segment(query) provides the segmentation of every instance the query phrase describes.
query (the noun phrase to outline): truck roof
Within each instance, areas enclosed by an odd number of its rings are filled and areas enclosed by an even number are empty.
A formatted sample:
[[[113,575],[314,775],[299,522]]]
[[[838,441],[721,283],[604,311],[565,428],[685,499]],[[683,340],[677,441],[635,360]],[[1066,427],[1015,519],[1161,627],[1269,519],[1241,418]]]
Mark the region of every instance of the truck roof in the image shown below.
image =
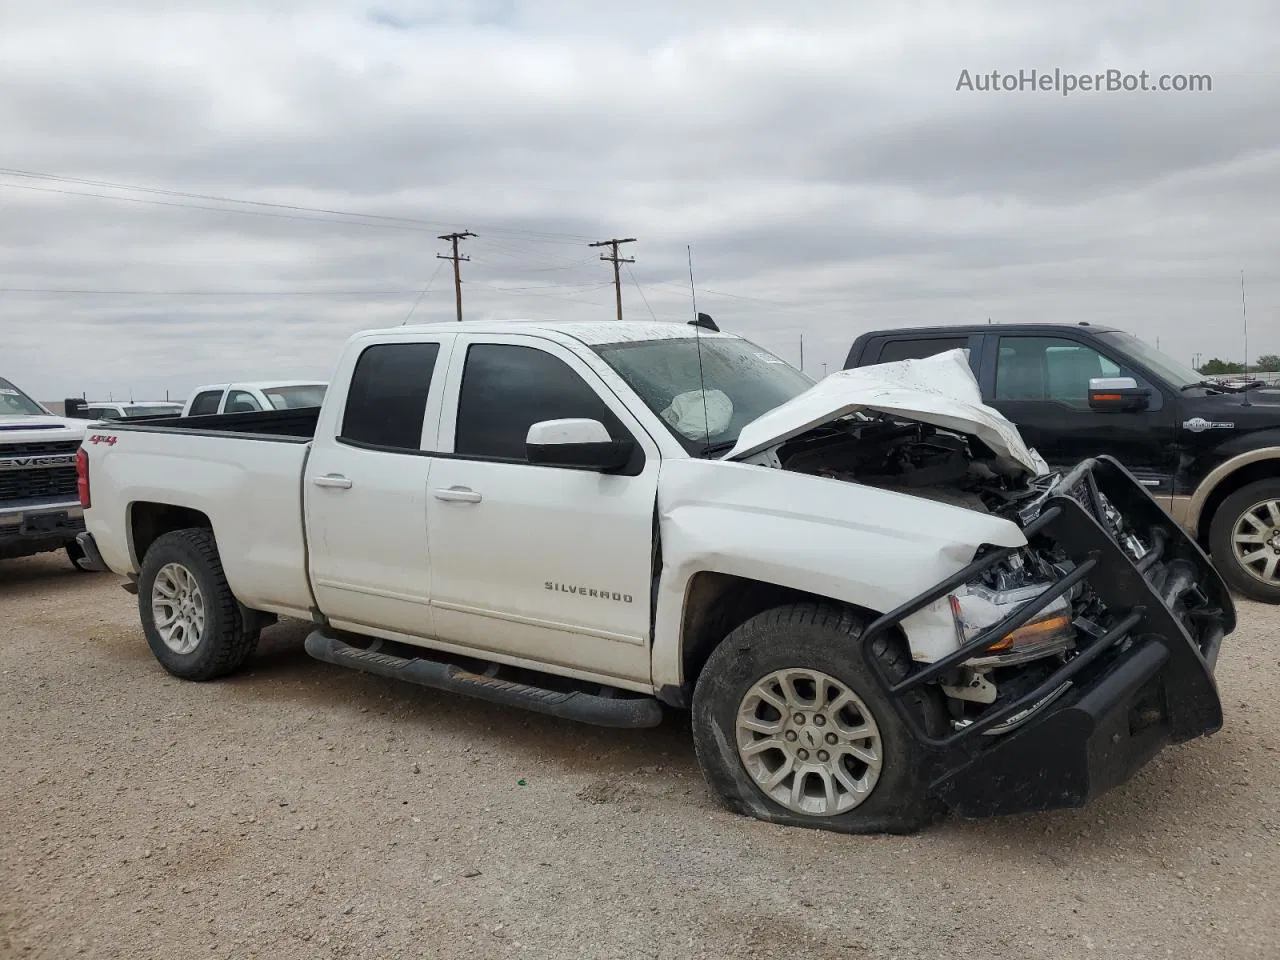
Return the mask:
[[[1088,322],[1080,322],[1075,324],[1046,322],[1021,322],[1019,323],[980,323],[917,327],[915,326],[875,329],[862,334],[858,338],[891,334],[921,334],[974,333],[998,331],[1008,333],[1033,333],[1078,331],[1082,328],[1094,333],[1121,332],[1118,328],[1107,325]]]
[[[738,338],[734,334],[712,331],[692,325],[684,321],[567,321],[514,319],[502,321],[437,322],[364,331],[356,336],[362,338],[407,331],[464,331],[485,334],[521,333],[551,333],[571,337],[589,345],[596,345],[629,341],[689,338]]]
[[[299,386],[327,386],[327,382],[320,380],[271,380],[269,381],[237,381],[207,384],[196,387],[192,392],[196,392],[217,389],[225,390],[229,387],[233,387],[256,389],[262,390],[271,388]]]
[[[141,401],[123,400],[119,401],[111,400],[106,401],[86,401],[86,406],[110,406],[133,407],[166,406],[182,406],[182,401]]]

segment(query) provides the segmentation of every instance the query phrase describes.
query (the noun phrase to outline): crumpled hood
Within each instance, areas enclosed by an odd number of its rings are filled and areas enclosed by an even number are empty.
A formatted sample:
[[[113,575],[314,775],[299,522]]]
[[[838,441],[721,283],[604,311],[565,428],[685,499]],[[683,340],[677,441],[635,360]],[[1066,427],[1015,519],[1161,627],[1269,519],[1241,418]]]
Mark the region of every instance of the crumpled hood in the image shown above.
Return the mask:
[[[904,360],[839,371],[822,380],[806,392],[762,415],[742,428],[737,444],[722,459],[739,461],[815,427],[859,411],[876,412],[918,421],[975,437],[988,446],[1007,469],[1036,476],[1050,472],[1043,458],[1024,443],[1013,423],[982,401],[980,389],[962,349],[954,349],[928,358]]]

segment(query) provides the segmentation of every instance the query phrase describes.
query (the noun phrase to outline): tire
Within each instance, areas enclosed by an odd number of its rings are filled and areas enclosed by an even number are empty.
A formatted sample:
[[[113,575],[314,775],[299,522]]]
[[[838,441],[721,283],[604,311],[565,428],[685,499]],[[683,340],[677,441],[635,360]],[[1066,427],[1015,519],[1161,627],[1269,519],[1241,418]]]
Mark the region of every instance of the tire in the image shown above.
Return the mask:
[[[65,552],[74,569],[78,572],[83,573],[90,573],[94,571],[83,565],[87,559],[83,550],[74,540],[65,544]]]
[[[765,611],[737,627],[713,651],[695,685],[692,707],[693,738],[700,769],[722,804],[733,812],[780,824],[848,833],[911,833],[936,820],[945,808],[929,794],[925,752],[896,712],[863,661],[858,640],[867,623],[852,611],[831,605],[800,603]],[[804,671],[822,673],[833,706],[841,687],[860,704],[837,715],[828,710],[819,729],[820,710],[803,711],[808,727],[796,725],[754,692],[791,670],[797,671],[791,690],[811,694],[818,683],[806,684]],[[907,701],[934,735],[945,729],[945,712],[937,692],[921,691]],[[906,675],[910,662],[906,651],[885,639],[870,652],[893,681]],[[794,773],[786,776],[770,795],[761,785],[788,765],[805,764],[800,802],[793,793],[779,800],[797,780]],[[746,760],[739,749],[739,737],[773,740],[787,737],[791,744],[754,753]],[[749,706],[757,722],[783,724],[777,731],[744,731],[738,724],[740,708]],[[845,739],[844,731],[856,727],[875,730],[875,739]],[[879,757],[878,772],[860,759],[862,755]],[[770,687],[776,697],[787,695],[781,683]],[[820,799],[808,796],[830,783]],[[836,736],[839,746],[819,753]],[[852,755],[856,744],[863,754]]]
[[[147,550],[139,576],[138,603],[143,629],[153,655],[170,674],[191,681],[206,681],[233,673],[247,661],[257,647],[258,631],[246,629],[238,602],[227,583],[212,532],[204,529],[184,529],[161,535]],[[174,606],[165,601],[166,596],[174,599]]]
[[[1280,603],[1280,477],[1253,482],[1232,493],[1219,505],[1212,518],[1209,533],[1210,554],[1222,577],[1239,593],[1251,599],[1272,604]],[[1257,549],[1263,552],[1253,568],[1237,556],[1235,537],[1241,534],[1258,537]],[[1274,504],[1275,514],[1266,522],[1269,512],[1267,504]],[[1256,511],[1255,524],[1250,524],[1245,517]],[[1270,564],[1270,578],[1263,579],[1268,570],[1266,564]],[[1242,550],[1253,544],[1241,544]]]

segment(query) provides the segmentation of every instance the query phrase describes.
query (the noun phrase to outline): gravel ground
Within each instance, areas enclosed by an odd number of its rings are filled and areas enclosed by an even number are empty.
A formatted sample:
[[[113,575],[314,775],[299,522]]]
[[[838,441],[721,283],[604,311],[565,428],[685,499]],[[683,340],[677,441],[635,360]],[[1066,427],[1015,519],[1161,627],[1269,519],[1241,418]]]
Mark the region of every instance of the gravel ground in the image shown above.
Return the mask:
[[[644,958],[735,957],[1280,958],[1277,883],[1280,873],[1280,709],[1273,695],[1280,675],[1280,609],[1241,602],[1242,626],[1224,647],[1218,671],[1227,710],[1225,729],[1211,738],[1167,750],[1130,782],[1085,810],[977,821],[952,819],[914,837],[851,837],[777,827],[727,814],[714,804],[697,771],[688,730],[678,721],[650,732],[596,729],[377,679],[313,661],[300,649],[305,627],[286,623],[268,630],[248,673],[204,686],[172,680],[152,659],[137,624],[136,606],[112,575],[77,575],[60,554],[0,565],[0,957],[243,958],[555,957]]]

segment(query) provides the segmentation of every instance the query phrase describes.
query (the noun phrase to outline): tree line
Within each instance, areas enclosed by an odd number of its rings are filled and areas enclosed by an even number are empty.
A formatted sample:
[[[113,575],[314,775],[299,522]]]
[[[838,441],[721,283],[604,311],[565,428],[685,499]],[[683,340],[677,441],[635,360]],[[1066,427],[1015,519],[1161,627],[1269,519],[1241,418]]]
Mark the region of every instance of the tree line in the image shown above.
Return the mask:
[[[1207,375],[1218,375],[1256,373],[1280,372],[1280,355],[1268,354],[1260,357],[1246,368],[1245,363],[1227,361],[1214,357],[1197,368],[1197,372]]]

